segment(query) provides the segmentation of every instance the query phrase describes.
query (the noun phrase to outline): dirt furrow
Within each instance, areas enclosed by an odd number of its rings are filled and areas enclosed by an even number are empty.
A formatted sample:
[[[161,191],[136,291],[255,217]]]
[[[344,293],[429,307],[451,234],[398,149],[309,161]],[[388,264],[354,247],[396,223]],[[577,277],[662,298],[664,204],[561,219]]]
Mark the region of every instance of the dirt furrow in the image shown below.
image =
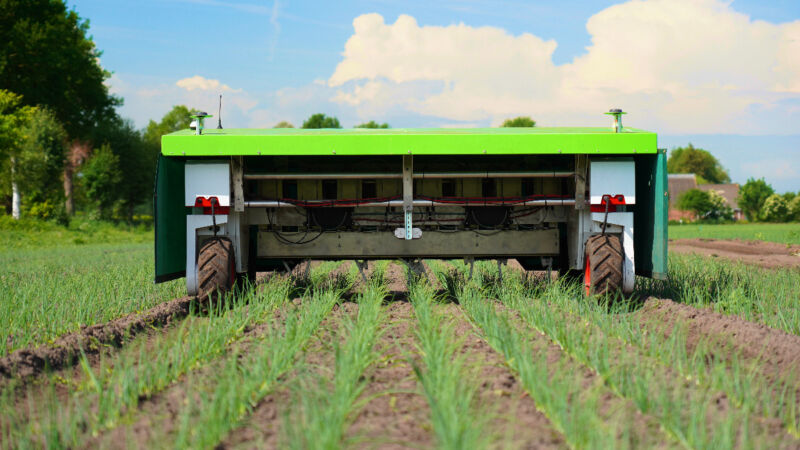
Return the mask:
[[[386,307],[387,318],[385,331],[377,344],[382,357],[366,376],[368,384],[361,398],[368,401],[361,410],[347,433],[347,439],[359,448],[372,448],[393,449],[431,447],[433,443],[433,437],[430,425],[430,411],[426,398],[420,393],[420,388],[409,359],[415,359],[414,314],[413,306],[405,301],[394,301]]]
[[[132,313],[112,321],[83,328],[79,331],[57,338],[53,343],[33,348],[18,350],[0,360],[0,375],[6,378],[28,378],[39,374],[45,370],[58,370],[72,365],[80,359],[82,349],[86,354],[97,354],[110,347],[120,347],[138,333],[144,332],[155,327],[163,327],[188,315],[193,301],[192,297],[182,297],[159,305],[140,313]]]
[[[675,326],[679,324],[687,328],[687,351],[691,352],[700,342],[710,341],[723,347],[732,346],[738,356],[750,362],[758,362],[760,372],[772,381],[778,380],[782,377],[800,374],[800,337],[764,325],[725,315],[707,309],[697,308],[667,299],[649,298],[641,309],[636,312],[643,326],[658,329],[667,336],[671,334]],[[724,357],[724,350],[719,356]]]
[[[338,327],[341,323],[343,316],[347,315],[354,319],[358,312],[358,304],[349,302],[343,302],[335,307],[319,326],[317,333],[304,351],[301,357],[302,363],[285,377],[286,382],[281,384],[277,389],[263,399],[252,411],[242,426],[232,431],[217,447],[221,449],[234,448],[281,448],[283,433],[282,426],[292,408],[298,406],[291,391],[299,388],[298,383],[314,376],[329,378],[333,372],[334,353],[330,342],[338,337]]]
[[[789,246],[779,243],[760,241],[722,240],[699,238],[687,239],[669,240],[669,251],[684,254],[695,254],[717,258],[721,258],[767,268],[800,268],[800,246],[795,245]]]
[[[489,415],[496,415],[496,419],[491,423],[494,433],[501,439],[500,446],[504,448],[567,448],[563,436],[554,428],[548,418],[538,410],[534,401],[526,392],[516,376],[507,366],[502,356],[493,349],[486,341],[476,334],[473,327],[466,318],[462,309],[452,303],[445,306],[447,316],[452,317],[455,327],[456,338],[463,341],[459,352],[466,357],[467,363],[479,367],[478,377],[473,383],[479,383],[482,388],[480,399],[483,410]]]

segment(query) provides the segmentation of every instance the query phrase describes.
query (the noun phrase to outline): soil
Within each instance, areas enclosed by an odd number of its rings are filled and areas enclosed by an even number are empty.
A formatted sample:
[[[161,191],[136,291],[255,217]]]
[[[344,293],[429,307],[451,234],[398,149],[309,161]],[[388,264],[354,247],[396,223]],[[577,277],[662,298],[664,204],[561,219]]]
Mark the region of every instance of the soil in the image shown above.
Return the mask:
[[[137,334],[157,326],[165,326],[186,316],[189,312],[193,297],[183,297],[160,304],[142,313],[132,313],[112,321],[83,328],[79,331],[57,338],[52,344],[44,345],[34,348],[20,349],[0,359],[0,375],[6,378],[18,377],[25,378],[37,375],[46,370],[56,370],[73,365],[80,357],[82,348],[86,354],[97,354],[109,346],[118,347]]]
[[[466,363],[478,368],[477,379],[472,381],[481,385],[480,401],[484,410],[489,414],[497,415],[491,424],[498,437],[502,438],[502,448],[565,448],[566,444],[561,434],[554,429],[547,417],[538,410],[534,401],[527,394],[519,381],[506,365],[501,355],[494,351],[490,345],[476,334],[472,325],[468,322],[461,309],[455,305],[449,303],[446,307],[446,313],[454,319],[456,337],[462,341],[460,353],[466,357]]]
[[[800,374],[800,336],[774,329],[762,324],[746,321],[733,316],[728,316],[706,309],[699,309],[667,299],[650,298],[636,314],[640,315],[643,323],[655,324],[668,336],[676,324],[680,323],[687,327],[687,345],[690,352],[701,341],[714,341],[723,347],[732,346],[746,362],[757,362],[761,373],[774,381],[781,377]]]
[[[773,242],[733,240],[721,240],[696,238],[688,239],[669,240],[668,249],[672,252],[685,254],[692,253],[707,256],[732,260],[771,269],[778,268],[791,268],[800,269],[800,246],[790,246]]]
[[[406,282],[406,267],[392,261],[386,268],[385,273],[385,277],[390,297],[396,300],[402,300],[406,298],[408,294],[408,290]]]
[[[370,399],[361,410],[345,436],[349,441],[356,442],[358,448],[376,448],[389,449],[412,448],[430,448],[433,444],[433,437],[430,425],[430,410],[427,402],[421,391],[410,361],[416,359],[414,329],[414,309],[409,303],[402,301],[395,301],[386,306],[386,327],[378,344],[379,350],[383,356],[367,375],[368,384],[360,399]]]

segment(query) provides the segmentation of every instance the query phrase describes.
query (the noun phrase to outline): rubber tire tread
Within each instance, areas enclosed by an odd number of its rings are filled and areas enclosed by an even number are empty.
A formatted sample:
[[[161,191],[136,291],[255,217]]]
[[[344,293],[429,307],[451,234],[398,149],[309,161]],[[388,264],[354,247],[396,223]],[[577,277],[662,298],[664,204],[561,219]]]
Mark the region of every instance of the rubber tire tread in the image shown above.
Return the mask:
[[[622,245],[618,236],[610,235],[594,235],[587,240],[586,247],[586,257],[589,258],[590,270],[590,288],[591,292],[597,295],[602,295],[621,292],[623,279],[623,268],[624,254]]]
[[[203,243],[199,252],[197,268],[198,298],[204,300],[215,297],[219,291],[220,295],[228,291],[232,288],[231,278],[232,279],[231,269],[234,263],[234,255],[232,243],[230,239],[222,237],[215,237]]]

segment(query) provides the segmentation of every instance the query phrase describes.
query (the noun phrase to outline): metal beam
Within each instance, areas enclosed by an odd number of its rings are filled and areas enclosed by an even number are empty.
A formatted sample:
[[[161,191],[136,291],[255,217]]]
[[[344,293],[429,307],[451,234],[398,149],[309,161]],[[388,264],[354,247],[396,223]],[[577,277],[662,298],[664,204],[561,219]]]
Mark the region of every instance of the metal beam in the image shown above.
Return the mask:
[[[258,241],[258,257],[263,258],[362,259],[409,258],[452,258],[473,257],[510,258],[528,256],[544,256],[557,255],[559,251],[558,229],[522,231],[510,230],[488,235],[470,231],[447,232],[425,231],[420,239],[406,240],[397,239],[392,232],[325,232],[311,242],[300,245],[291,245],[280,242],[270,231],[259,231]]]
[[[470,178],[567,178],[576,174],[571,171],[531,171],[509,172],[488,172],[417,172],[412,175],[414,179]],[[403,178],[403,173],[271,173],[267,174],[244,174],[244,180],[311,180],[334,179],[399,179]]]
[[[412,229],[413,225],[412,222],[414,186],[413,177],[413,155],[403,155],[402,170],[403,180],[402,184],[403,200],[405,240],[413,240],[413,235]]]
[[[504,204],[497,203],[489,204],[492,206],[570,206],[575,205],[575,199],[539,199],[527,201]],[[413,200],[412,205],[416,207],[445,206],[486,206],[487,204],[481,201],[465,202],[442,202],[426,200]],[[283,208],[298,207],[294,204],[277,200],[251,200],[245,202],[245,207],[256,208]],[[356,207],[400,207],[404,205],[404,201],[400,200],[392,200],[380,202],[369,202],[359,203]]]

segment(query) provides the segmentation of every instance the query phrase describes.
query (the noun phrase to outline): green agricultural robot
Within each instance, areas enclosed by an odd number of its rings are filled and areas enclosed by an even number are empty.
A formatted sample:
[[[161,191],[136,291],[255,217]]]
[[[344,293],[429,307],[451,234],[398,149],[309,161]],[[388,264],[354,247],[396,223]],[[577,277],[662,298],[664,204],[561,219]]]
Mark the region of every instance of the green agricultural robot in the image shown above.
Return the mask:
[[[192,128],[163,136],[155,188],[155,279],[157,283],[185,276],[188,294],[202,296],[229,289],[238,277],[253,277],[257,271],[290,269],[304,260],[355,260],[361,268],[367,259],[400,259],[411,263],[423,259],[506,260],[514,257],[527,270],[556,270],[563,275],[582,275],[588,293],[633,292],[636,275],[664,279],[667,274],[667,184],[665,151],[657,148],[657,134],[621,126],[621,110],[612,110],[613,128],[371,129],[203,129],[204,115],[196,116]]]

